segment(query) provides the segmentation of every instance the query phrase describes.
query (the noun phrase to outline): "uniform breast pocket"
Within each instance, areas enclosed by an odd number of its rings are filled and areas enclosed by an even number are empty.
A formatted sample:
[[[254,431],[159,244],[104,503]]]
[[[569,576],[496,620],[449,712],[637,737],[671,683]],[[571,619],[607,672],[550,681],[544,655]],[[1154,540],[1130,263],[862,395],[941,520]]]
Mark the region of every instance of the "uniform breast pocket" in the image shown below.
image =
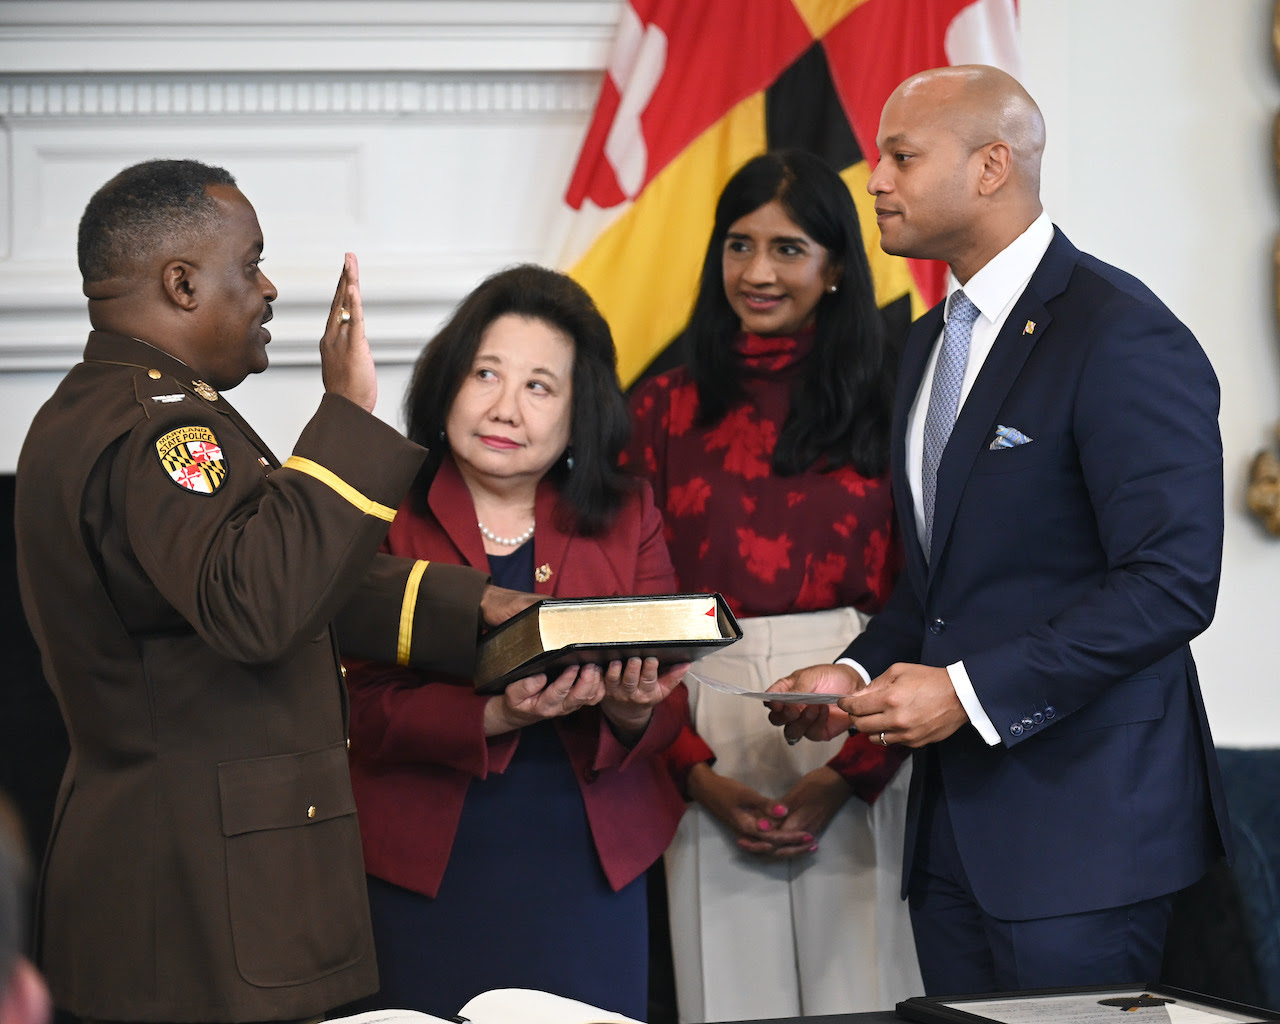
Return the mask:
[[[369,930],[359,833],[349,779],[345,744],[314,751],[227,762],[218,767],[230,915],[238,970],[247,982],[264,988],[307,983],[343,969],[372,954],[368,946]]]

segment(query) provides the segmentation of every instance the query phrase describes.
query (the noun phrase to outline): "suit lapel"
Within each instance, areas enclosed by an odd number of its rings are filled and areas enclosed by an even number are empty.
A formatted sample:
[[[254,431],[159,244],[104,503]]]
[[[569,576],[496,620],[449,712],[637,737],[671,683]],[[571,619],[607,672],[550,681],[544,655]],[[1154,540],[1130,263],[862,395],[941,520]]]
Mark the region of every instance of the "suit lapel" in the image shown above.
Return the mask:
[[[909,416],[934,344],[942,329],[944,303],[940,303],[921,317],[912,327],[902,354],[894,403],[891,456],[891,477],[895,503],[899,513],[907,561],[907,571],[919,585],[918,590],[922,593],[927,571],[921,540],[917,531],[914,500],[906,467],[906,446]]]
[[[1056,227],[1054,238],[1023,293],[1014,305],[970,391],[959,414],[939,466],[934,516],[934,540],[930,565],[931,572],[941,561],[964,489],[978,454],[994,430],[999,411],[1032,350],[1051,329],[1053,318],[1045,303],[1064,291],[1079,253]],[[1035,328],[1027,334],[1027,322],[1034,322]]]
[[[232,419],[249,440],[259,451],[273,469],[279,469],[281,464],[277,458],[271,450],[239,413],[224,397],[219,402],[206,404]]]
[[[476,519],[474,504],[469,491],[451,456],[446,455],[439,466],[428,492],[428,504],[441,529],[448,537],[467,565],[485,572],[489,571],[488,559]]]
[[[557,593],[566,563],[570,536],[558,529],[556,512],[559,497],[554,487],[544,478],[539,485],[535,503],[535,517],[536,523],[534,557],[535,565],[534,591],[539,594],[552,596]]]
[[[477,522],[473,501],[465,482],[451,457],[445,456],[429,489],[428,504],[441,528],[469,566],[488,572],[489,563]],[[534,569],[534,593],[550,596],[557,594],[571,538],[558,528],[556,512],[558,496],[554,486],[545,479],[539,484],[535,500]]]

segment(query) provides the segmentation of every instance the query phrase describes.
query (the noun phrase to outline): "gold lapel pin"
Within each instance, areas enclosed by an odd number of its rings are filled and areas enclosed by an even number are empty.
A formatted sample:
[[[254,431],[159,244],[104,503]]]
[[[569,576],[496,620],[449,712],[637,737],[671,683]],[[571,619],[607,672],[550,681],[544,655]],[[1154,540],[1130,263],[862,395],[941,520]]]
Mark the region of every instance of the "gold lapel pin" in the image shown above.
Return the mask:
[[[1035,321],[1028,320],[1025,325],[1023,333],[1025,335],[1032,335],[1035,329],[1036,325]]]
[[[544,583],[550,580],[553,574],[553,571],[548,563],[544,563],[537,567],[534,574],[536,582],[540,583]]]

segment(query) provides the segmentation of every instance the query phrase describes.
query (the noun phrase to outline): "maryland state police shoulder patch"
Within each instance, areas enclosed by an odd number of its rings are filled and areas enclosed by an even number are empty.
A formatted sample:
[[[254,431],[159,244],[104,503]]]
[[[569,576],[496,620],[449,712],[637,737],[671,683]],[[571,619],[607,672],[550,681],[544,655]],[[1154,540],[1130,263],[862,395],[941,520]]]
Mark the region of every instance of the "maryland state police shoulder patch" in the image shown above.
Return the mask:
[[[185,490],[208,495],[215,493],[225,480],[227,469],[222,451],[212,430],[204,426],[190,425],[171,430],[156,440],[155,445],[160,463],[173,481]]]

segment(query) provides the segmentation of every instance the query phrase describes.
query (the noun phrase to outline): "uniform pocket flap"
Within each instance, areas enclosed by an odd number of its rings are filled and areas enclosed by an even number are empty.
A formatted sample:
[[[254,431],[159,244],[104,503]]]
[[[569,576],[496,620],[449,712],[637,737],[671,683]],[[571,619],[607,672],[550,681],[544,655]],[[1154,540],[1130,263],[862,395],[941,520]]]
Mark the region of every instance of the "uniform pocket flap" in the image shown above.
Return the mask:
[[[354,799],[351,791],[345,743],[321,750],[225,762],[218,765],[223,835],[229,837],[250,832],[301,826],[355,813]]]

